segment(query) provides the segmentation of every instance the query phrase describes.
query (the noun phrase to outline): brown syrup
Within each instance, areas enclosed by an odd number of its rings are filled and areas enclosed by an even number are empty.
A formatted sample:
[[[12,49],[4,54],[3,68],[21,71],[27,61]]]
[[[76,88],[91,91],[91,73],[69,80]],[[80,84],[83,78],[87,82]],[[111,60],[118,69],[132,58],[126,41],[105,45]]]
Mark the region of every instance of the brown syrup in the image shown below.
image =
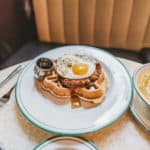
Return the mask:
[[[72,109],[80,108],[81,106],[81,102],[79,97],[75,95],[74,94],[73,89],[71,93],[71,99],[70,97],[71,103],[71,104]]]

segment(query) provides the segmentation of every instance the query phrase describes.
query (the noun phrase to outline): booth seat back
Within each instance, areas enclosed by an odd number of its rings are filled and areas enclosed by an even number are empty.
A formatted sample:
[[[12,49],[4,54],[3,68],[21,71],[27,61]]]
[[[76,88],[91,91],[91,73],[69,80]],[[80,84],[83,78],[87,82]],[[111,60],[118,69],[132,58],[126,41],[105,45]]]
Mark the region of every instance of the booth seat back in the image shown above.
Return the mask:
[[[39,40],[43,41],[52,42],[66,43],[71,44],[85,44],[102,47],[111,48],[111,47],[116,48],[138,51],[145,47],[150,47],[150,0],[33,0],[33,3],[36,23]]]

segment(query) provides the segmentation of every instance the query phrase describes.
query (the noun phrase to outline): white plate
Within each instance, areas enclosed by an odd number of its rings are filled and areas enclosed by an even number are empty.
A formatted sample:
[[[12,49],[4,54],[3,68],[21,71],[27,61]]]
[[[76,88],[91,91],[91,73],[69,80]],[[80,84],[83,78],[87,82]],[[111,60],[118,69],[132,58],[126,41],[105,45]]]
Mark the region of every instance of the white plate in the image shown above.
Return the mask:
[[[130,109],[132,114],[140,125],[150,134],[150,117],[148,117],[149,113],[150,113],[150,109],[147,107],[146,106],[144,102],[139,100],[140,99],[136,97],[139,97],[136,95],[132,102],[131,106],[130,104]]]
[[[24,70],[18,80],[16,91],[16,97],[17,103],[21,111],[26,118],[33,124],[47,131],[52,132],[63,134],[83,134],[92,132],[98,130],[102,129],[111,124],[121,117],[128,107],[132,98],[132,86],[130,77],[128,72],[121,62],[117,60],[114,56],[102,50],[93,47],[85,46],[66,46],[57,48],[42,54],[34,59]],[[70,104],[62,105],[57,105],[50,100],[42,96],[36,89],[34,85],[34,74],[33,70],[36,60],[40,57],[48,57],[53,59],[69,53],[75,54],[79,53],[88,55],[92,55],[100,61],[104,69],[108,79],[109,87],[105,98],[102,104],[96,107],[88,109],[83,108],[75,109],[71,109]]]
[[[98,150],[98,148],[92,143],[82,138],[77,137],[65,136],[55,136],[57,137],[53,137],[46,140],[41,143],[34,148],[34,150]]]

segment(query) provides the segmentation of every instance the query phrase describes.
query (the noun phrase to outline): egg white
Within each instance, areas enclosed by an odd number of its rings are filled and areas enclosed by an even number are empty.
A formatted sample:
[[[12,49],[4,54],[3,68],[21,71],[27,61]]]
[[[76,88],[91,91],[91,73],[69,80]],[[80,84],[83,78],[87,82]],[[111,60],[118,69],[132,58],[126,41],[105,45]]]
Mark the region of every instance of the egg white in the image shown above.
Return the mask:
[[[81,79],[86,78],[92,75],[95,70],[96,66],[95,59],[94,59],[91,57],[84,55],[65,55],[63,56],[57,60],[56,69],[57,73],[61,76],[65,78],[72,79]],[[74,72],[72,70],[72,65],[77,64],[78,64],[81,63],[88,65],[88,72],[86,74],[80,75],[74,74]]]

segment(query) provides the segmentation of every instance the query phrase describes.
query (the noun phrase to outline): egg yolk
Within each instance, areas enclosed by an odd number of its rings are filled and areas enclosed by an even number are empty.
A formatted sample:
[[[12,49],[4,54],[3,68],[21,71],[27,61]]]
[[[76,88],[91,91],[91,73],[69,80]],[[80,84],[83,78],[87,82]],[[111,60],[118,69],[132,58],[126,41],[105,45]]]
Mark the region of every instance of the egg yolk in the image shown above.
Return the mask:
[[[74,74],[81,75],[86,74],[88,71],[88,65],[83,63],[78,63],[80,64],[75,64],[72,66],[72,70]]]

